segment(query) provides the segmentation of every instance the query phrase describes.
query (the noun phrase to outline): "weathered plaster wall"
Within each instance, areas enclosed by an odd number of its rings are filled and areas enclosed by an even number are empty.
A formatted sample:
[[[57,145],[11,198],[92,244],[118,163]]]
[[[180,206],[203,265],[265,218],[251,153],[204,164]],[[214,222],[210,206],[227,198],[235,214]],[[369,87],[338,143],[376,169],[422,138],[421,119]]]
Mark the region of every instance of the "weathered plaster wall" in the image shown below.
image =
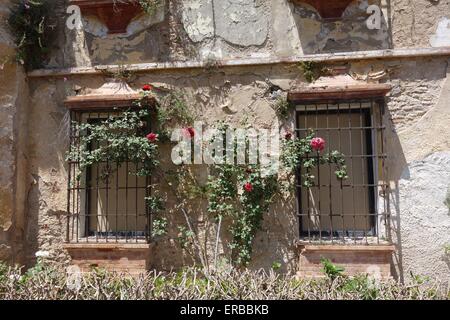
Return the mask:
[[[140,16],[131,23],[126,34],[118,35],[108,35],[104,26],[93,17],[83,17],[83,30],[72,30],[65,28],[61,41],[65,42],[63,59],[54,59],[51,65],[61,63],[65,66],[91,66],[101,64],[125,64],[143,62],[185,60],[218,60],[236,57],[287,56],[307,54],[366,50],[387,49],[392,47],[394,38],[394,47],[403,47],[413,43],[417,46],[429,46],[430,36],[435,36],[434,44],[445,44],[445,22],[441,22],[440,31],[437,35],[436,14],[441,18],[448,2],[435,5],[427,11],[416,10],[417,20],[422,25],[426,23],[436,27],[423,30],[418,37],[428,39],[425,44],[408,38],[403,28],[408,25],[403,10],[390,8],[384,0],[359,0],[352,3],[343,14],[343,18],[335,21],[323,20],[313,7],[303,4],[294,4],[288,1],[250,0],[238,1],[188,0],[184,1],[166,0],[153,16]],[[369,30],[366,22],[369,16],[366,9],[373,4],[379,5],[383,10],[380,29]],[[59,12],[64,13],[65,1],[58,4]],[[60,25],[66,25],[63,18]]]
[[[27,116],[26,111],[28,103],[27,96],[27,85],[22,67],[10,63],[0,64],[0,260],[7,260],[20,262],[22,257],[22,242],[24,235],[26,192],[26,126]],[[0,52],[2,58],[14,56],[14,46],[7,30],[3,23],[7,14],[8,1],[0,3]]]
[[[450,27],[449,23],[450,15],[450,0],[425,0],[421,1],[403,0],[391,0],[390,3],[389,15],[392,22],[392,35],[394,48],[407,47],[419,47],[442,46],[448,46],[450,35]]]
[[[412,123],[398,133],[399,138],[408,167],[392,166],[392,170],[397,167],[400,178],[396,190],[396,197],[393,201],[397,214],[395,227],[397,231],[399,246],[399,253],[401,260],[400,269],[406,275],[411,271],[417,274],[422,274],[443,279],[450,280],[450,262],[449,257],[445,252],[444,247],[450,243],[450,208],[445,204],[448,189],[450,185],[450,131],[448,127],[450,120],[450,67],[447,60],[446,78],[444,78],[441,92],[428,112],[416,122]]]
[[[392,234],[398,250],[395,256],[395,274],[401,277],[411,271],[447,279],[449,272],[445,259],[443,245],[448,242],[448,226],[450,219],[444,200],[450,182],[448,178],[450,153],[448,131],[448,90],[447,59],[406,59],[381,62],[377,61],[356,62],[351,65],[351,73],[361,76],[377,70],[386,70],[382,80],[392,84],[394,88],[388,100],[387,111],[385,116],[389,179],[392,189],[390,196],[390,209],[392,216]],[[106,78],[97,77],[71,77],[66,83],[62,80],[33,80],[31,99],[36,105],[30,114],[31,120],[30,153],[31,171],[35,181],[29,196],[30,218],[29,239],[31,248],[50,251],[53,258],[66,261],[67,257],[61,246],[64,235],[64,221],[67,175],[63,158],[66,147],[63,128],[67,120],[62,101],[68,88],[76,85],[86,92],[101,86]],[[137,89],[144,83],[152,83],[156,88],[184,90],[188,101],[199,118],[209,124],[222,120],[239,127],[251,124],[259,128],[279,124],[271,107],[270,89],[274,83],[285,91],[300,85],[305,85],[303,77],[296,66],[273,67],[201,69],[193,70],[157,72],[139,75],[131,85]],[[284,271],[294,271],[296,266],[295,242],[298,237],[294,202],[292,196],[279,201],[266,217],[263,228],[255,241],[252,268],[270,268],[274,261],[282,262]],[[169,210],[167,214],[171,228],[169,239],[157,241],[154,252],[154,268],[168,269],[192,262],[190,258],[175,242],[178,232],[175,226],[184,220],[179,212]],[[200,225],[204,225],[205,202],[190,205],[198,215],[194,220]],[[42,140],[49,136],[55,136],[55,132],[61,132],[60,136],[43,145]],[[178,200],[168,197],[168,208],[172,207]],[[199,168],[198,172],[205,179],[207,171]],[[417,110],[404,110],[409,105],[417,106]],[[47,121],[46,127],[38,126],[42,121]],[[290,127],[289,121],[283,126]],[[226,239],[226,231],[221,236]],[[412,117],[405,118],[410,112]]]

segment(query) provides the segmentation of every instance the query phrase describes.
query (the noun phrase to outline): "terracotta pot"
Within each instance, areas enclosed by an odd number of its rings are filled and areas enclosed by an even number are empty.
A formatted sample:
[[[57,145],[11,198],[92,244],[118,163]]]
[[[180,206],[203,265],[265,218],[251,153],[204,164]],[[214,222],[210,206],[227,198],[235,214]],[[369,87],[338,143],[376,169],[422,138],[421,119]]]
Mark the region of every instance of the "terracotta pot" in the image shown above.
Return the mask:
[[[322,18],[327,19],[333,19],[340,18],[349,4],[355,0],[292,0],[292,2],[297,3],[305,3],[310,5],[314,7],[318,11]]]
[[[89,0],[70,0],[70,4],[79,6],[83,15],[90,15],[97,16],[108,28],[110,34],[125,33],[128,25],[134,17],[144,12],[138,2],[133,0],[119,2],[118,0],[114,5],[114,0],[97,0],[93,1]]]

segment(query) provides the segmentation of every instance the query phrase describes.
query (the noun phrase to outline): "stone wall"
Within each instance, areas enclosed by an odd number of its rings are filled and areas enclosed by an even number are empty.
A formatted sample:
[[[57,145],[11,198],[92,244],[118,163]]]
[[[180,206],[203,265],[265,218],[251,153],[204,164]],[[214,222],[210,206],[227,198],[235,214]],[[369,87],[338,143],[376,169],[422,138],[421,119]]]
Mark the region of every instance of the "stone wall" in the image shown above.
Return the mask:
[[[392,36],[394,48],[415,47],[444,46],[448,46],[450,42],[450,27],[449,23],[450,15],[450,1],[446,0],[429,0],[421,1],[399,0],[386,1],[391,4],[388,16],[392,22]]]
[[[392,189],[390,204],[396,253],[395,273],[398,277],[411,271],[447,278],[448,267],[444,259],[444,244],[450,241],[448,237],[448,209],[444,204],[448,182],[448,156],[450,138],[445,128],[448,100],[447,58],[431,59],[405,59],[386,61],[352,62],[350,73],[362,76],[369,70],[393,70],[386,73],[383,81],[393,85],[393,90],[387,100],[386,125],[389,179]],[[31,120],[30,154],[31,172],[36,182],[31,190],[29,203],[30,223],[29,235],[35,235],[29,246],[38,249],[50,251],[53,258],[66,260],[62,244],[63,238],[67,175],[63,159],[67,144],[62,130],[67,112],[62,103],[66,90],[74,85],[87,93],[99,87],[106,79],[100,76],[77,76],[65,81],[61,79],[33,80],[31,98],[35,107],[30,114]],[[303,77],[297,66],[291,66],[240,68],[199,69],[158,72],[138,75],[131,86],[135,89],[148,82],[161,89],[183,90],[194,113],[209,125],[221,119],[235,126],[251,124],[259,128],[275,124],[280,125],[271,106],[270,85],[277,84],[285,91],[305,83]],[[297,252],[295,244],[298,236],[294,197],[289,197],[278,202],[266,217],[264,224],[255,241],[252,268],[270,268],[274,261],[282,262],[283,270],[294,272],[297,266]],[[180,249],[175,240],[177,233],[176,225],[183,221],[178,211],[167,212],[171,227],[169,239],[158,241],[153,250],[153,267],[165,270],[191,262],[190,257]],[[428,262],[417,264],[417,255],[428,261],[432,258],[433,271],[427,270]],[[42,140],[57,133],[63,133],[49,143],[42,144]],[[168,198],[168,208],[175,204],[177,199]],[[195,221],[203,224],[202,210]],[[38,125],[44,121],[48,124],[44,127]],[[405,110],[408,105],[416,108]],[[290,127],[289,120],[284,126]],[[417,223],[417,218],[425,223]],[[412,85],[417,81],[421,85]]]
[[[165,0],[153,15],[137,17],[129,26],[126,34],[108,35],[107,30],[97,19],[91,17],[83,19],[83,30],[61,29],[59,44],[65,44],[54,52],[54,56],[49,63],[50,67],[94,66],[100,64],[126,64],[143,62],[197,60],[210,61],[241,57],[281,57],[320,53],[347,52],[396,48],[442,46],[449,45],[448,27],[450,6],[449,0],[434,1],[386,0],[358,0],[350,4],[343,14],[343,18],[336,21],[324,21],[311,6],[299,3],[295,4],[289,1],[249,0],[236,2],[229,0],[189,0],[183,1]],[[370,15],[366,12],[369,5],[378,5],[382,10],[380,29],[372,29],[367,28],[367,20]],[[56,3],[56,11],[60,19],[59,24],[65,27],[67,0]]]
[[[24,235],[25,213],[27,191],[27,150],[26,146],[27,132],[27,112],[28,108],[27,85],[22,67],[9,63],[2,64],[4,60],[14,56],[14,45],[4,22],[8,12],[8,1],[3,1],[0,5],[0,88],[0,260],[23,261],[22,247]]]

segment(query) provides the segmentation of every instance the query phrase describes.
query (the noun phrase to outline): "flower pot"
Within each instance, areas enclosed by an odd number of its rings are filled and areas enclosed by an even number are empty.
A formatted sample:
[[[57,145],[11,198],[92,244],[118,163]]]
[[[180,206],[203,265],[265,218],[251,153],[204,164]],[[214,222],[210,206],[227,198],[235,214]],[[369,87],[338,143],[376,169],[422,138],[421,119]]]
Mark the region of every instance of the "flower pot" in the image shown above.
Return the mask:
[[[297,3],[305,3],[310,5],[318,11],[322,18],[327,19],[335,19],[340,18],[350,3],[355,0],[292,0],[292,2]]]
[[[79,6],[83,15],[89,16],[89,15],[98,17],[108,28],[110,34],[126,33],[127,27],[134,17],[142,13],[143,11],[138,1],[133,0],[125,1],[103,0],[96,0],[92,1],[88,0],[70,0],[70,4]]]

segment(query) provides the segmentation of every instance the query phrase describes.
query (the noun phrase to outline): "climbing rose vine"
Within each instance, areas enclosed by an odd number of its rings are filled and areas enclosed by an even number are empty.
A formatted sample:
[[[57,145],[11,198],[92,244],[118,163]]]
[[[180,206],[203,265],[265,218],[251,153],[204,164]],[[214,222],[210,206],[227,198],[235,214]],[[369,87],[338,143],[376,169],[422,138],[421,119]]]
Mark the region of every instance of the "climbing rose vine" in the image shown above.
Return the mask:
[[[315,177],[312,173],[317,166],[327,164],[335,166],[335,174],[338,179],[342,180],[348,178],[344,155],[338,151],[333,151],[323,154],[320,153],[325,150],[326,142],[323,138],[315,136],[315,133],[311,131],[305,138],[292,138],[292,135],[286,135],[285,139],[282,143],[282,147],[281,160],[285,168],[292,174],[301,169],[302,187],[312,187],[314,184]]]

